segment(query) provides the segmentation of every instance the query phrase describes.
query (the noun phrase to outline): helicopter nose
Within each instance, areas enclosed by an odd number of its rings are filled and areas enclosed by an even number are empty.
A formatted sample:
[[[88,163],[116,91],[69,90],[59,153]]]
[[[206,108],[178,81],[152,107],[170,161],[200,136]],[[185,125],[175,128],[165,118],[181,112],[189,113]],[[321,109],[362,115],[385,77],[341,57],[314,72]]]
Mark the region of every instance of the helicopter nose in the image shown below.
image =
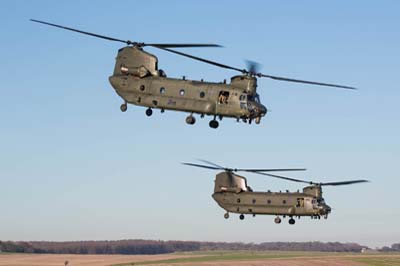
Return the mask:
[[[265,116],[267,112],[267,108],[263,105],[260,105],[260,116]]]
[[[114,76],[110,76],[109,79],[109,81],[112,87],[115,88],[118,86],[118,78]]]
[[[331,207],[327,205],[323,205],[325,206],[321,206],[321,210],[320,208],[321,214],[325,215],[330,213],[331,211]]]

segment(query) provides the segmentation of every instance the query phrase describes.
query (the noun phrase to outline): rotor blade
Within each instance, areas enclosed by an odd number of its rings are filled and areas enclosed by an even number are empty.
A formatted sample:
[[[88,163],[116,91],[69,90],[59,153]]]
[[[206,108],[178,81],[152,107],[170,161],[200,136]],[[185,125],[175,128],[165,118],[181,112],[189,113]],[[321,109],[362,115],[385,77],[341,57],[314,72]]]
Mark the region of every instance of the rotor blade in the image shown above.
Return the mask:
[[[308,181],[292,178],[288,177],[279,175],[269,174],[261,172],[252,172],[254,173],[262,175],[264,175],[277,178],[286,180],[300,183],[312,184],[313,183]]]
[[[128,40],[117,39],[112,37],[105,36],[97,34],[79,30],[63,26],[38,20],[32,19],[29,20],[31,21],[43,24],[60,28],[88,35],[112,41],[116,41],[128,44],[131,44],[132,42]]]
[[[222,166],[217,164],[210,161],[205,160],[201,159],[196,159],[202,162],[213,166],[216,167],[223,169],[224,169],[226,168]]]
[[[223,46],[216,44],[153,44],[145,43],[144,46],[162,47],[163,48],[179,48],[196,47],[223,47]]]
[[[330,186],[347,185],[359,183],[362,183],[369,182],[368,180],[349,180],[351,181],[346,181],[332,182],[320,183],[321,186]]]
[[[248,72],[246,70],[233,67],[216,62],[198,57],[184,53],[169,49],[165,48],[161,46],[153,45],[148,45],[159,49],[173,53],[186,57],[196,60],[213,65],[224,68],[229,69],[235,70],[240,72],[244,73]]]
[[[333,87],[348,89],[352,89],[354,90],[358,88],[348,86],[333,84],[325,83],[310,81],[296,79],[281,77],[277,76],[267,75],[260,73],[258,73],[257,76],[261,77],[265,77],[270,78],[276,80],[292,82],[309,84],[314,85],[326,86]]]
[[[224,168],[215,167],[211,166],[201,165],[202,164],[186,163],[181,163],[184,165],[197,167],[209,169],[216,170],[224,170]]]
[[[290,168],[282,169],[276,168],[273,168],[269,169],[234,169],[235,171],[250,172],[269,172],[292,171],[304,171],[307,169],[303,168]]]

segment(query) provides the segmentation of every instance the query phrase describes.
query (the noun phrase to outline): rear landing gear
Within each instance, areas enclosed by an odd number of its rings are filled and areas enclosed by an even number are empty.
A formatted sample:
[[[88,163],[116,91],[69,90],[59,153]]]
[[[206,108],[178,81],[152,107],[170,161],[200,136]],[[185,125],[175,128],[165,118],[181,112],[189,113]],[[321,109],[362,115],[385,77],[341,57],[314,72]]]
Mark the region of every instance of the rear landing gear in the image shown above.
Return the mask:
[[[289,224],[292,225],[296,224],[295,223],[295,219],[291,218],[289,220]]]
[[[122,105],[121,103],[120,109],[122,112],[126,112],[127,110],[127,103],[123,103]]]
[[[239,216],[240,220],[244,220],[245,216],[242,214]]]
[[[281,219],[278,215],[274,220],[274,221],[276,224],[280,224],[281,223]]]
[[[152,109],[150,108],[146,109],[146,112],[145,112],[148,117],[150,117],[153,113]]]
[[[215,129],[218,128],[219,124],[218,121],[217,121],[215,116],[214,115],[214,119],[209,122],[209,125],[210,127]]]
[[[192,114],[186,117],[186,123],[190,125],[196,124],[195,123],[196,121],[195,116],[194,118]]]
[[[224,218],[227,219],[229,218],[229,213],[228,212],[224,214]]]

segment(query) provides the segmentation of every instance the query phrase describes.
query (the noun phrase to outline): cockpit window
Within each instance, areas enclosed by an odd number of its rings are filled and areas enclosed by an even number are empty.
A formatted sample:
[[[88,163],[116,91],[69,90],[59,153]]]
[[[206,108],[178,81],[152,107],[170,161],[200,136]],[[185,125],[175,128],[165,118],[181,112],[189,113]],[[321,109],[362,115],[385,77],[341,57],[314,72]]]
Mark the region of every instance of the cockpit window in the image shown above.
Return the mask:
[[[247,95],[244,94],[240,95],[239,100],[241,101],[245,101],[246,100],[246,96]]]
[[[248,101],[253,101],[257,103],[260,103],[260,99],[258,94],[254,95],[248,95],[247,97]]]

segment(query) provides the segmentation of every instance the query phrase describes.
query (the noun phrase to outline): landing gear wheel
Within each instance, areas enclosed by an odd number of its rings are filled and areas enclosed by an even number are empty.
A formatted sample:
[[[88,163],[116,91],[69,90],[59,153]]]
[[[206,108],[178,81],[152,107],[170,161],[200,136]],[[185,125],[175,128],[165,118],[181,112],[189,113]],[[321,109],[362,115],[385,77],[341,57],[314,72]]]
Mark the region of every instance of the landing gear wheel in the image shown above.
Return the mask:
[[[296,224],[295,223],[295,219],[291,218],[289,220],[289,224],[292,225]]]
[[[229,218],[229,213],[228,212],[224,214],[224,218],[227,219]]]
[[[261,119],[260,115],[259,117],[255,118],[255,122],[256,124],[260,124],[261,120]]]
[[[215,120],[211,120],[209,123],[209,125],[210,127],[215,129],[218,128],[219,124],[217,120],[213,119]]]
[[[190,116],[186,117],[186,123],[190,125],[191,125],[195,124],[196,120],[194,116],[193,118],[193,115],[188,115]]]
[[[122,112],[126,112],[127,110],[127,104],[125,103],[123,104],[121,104],[120,109]]]
[[[146,109],[146,114],[149,118],[151,116],[153,112],[151,108],[147,108],[149,109]]]
[[[245,216],[242,214],[239,216],[240,220],[244,220]]]
[[[274,220],[274,221],[276,224],[280,224],[281,222],[281,218],[280,217],[276,217]]]

